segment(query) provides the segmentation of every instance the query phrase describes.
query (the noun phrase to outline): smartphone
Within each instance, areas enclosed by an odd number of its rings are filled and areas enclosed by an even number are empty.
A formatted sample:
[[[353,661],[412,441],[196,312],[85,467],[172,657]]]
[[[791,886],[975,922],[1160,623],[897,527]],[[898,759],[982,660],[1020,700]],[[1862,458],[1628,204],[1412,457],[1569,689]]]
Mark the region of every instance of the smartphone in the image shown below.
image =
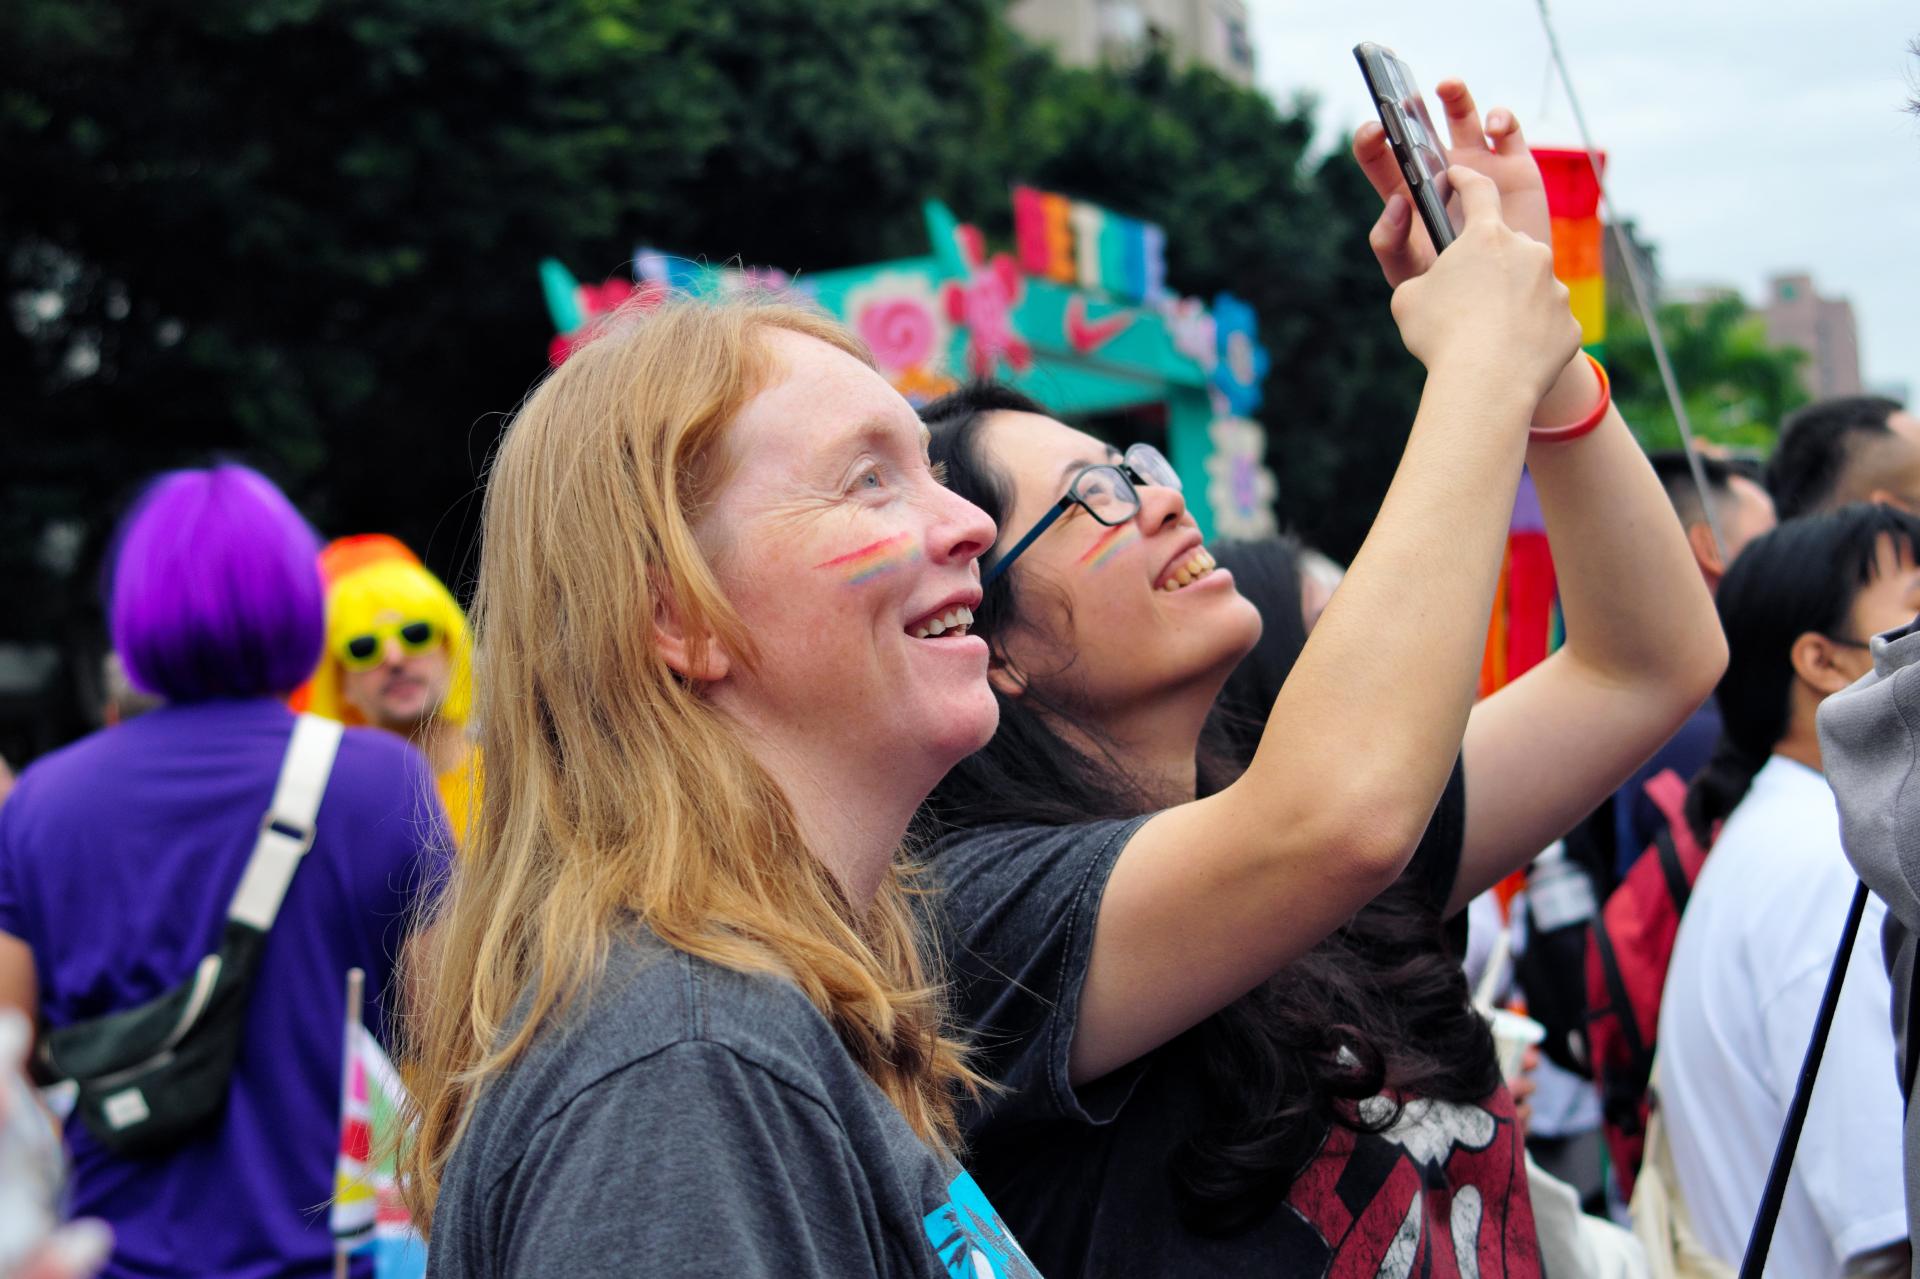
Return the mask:
[[[1353,51],[1371,92],[1378,113],[1413,200],[1437,252],[1444,249],[1455,240],[1457,229],[1447,209],[1453,196],[1447,176],[1447,155],[1410,67],[1389,49],[1369,41],[1356,45]]]

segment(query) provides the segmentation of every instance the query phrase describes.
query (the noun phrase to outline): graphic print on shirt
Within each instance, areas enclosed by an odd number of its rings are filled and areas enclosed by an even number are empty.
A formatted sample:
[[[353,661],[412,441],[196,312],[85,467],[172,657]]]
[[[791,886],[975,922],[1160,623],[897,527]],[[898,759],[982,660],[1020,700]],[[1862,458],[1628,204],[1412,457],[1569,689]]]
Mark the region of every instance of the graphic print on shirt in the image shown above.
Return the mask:
[[[1409,1101],[1394,1126],[1381,1135],[1361,1134],[1337,1125],[1292,1187],[1285,1206],[1302,1228],[1292,1232],[1312,1258],[1302,1269],[1334,1279],[1483,1279],[1537,1279],[1541,1272],[1525,1168],[1510,1096],[1503,1087],[1483,1107],[1424,1100]],[[1362,1118],[1383,1117],[1389,1101],[1377,1097],[1360,1105]]]
[[[952,1279],[1042,1279],[1039,1273],[1006,1228],[1005,1223],[970,1175],[962,1171],[948,1186],[949,1202],[925,1216],[923,1223],[933,1247]]]

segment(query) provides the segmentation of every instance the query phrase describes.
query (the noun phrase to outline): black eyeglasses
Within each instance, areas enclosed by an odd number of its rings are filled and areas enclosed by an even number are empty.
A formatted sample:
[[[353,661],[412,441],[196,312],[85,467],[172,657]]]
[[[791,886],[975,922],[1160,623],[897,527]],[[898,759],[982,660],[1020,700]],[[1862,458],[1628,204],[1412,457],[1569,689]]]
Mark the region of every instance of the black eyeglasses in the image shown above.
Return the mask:
[[[1136,485],[1155,485],[1179,491],[1183,488],[1179,476],[1165,456],[1148,444],[1135,444],[1127,449],[1121,462],[1089,465],[1077,472],[1056,504],[981,576],[983,590],[1007,570],[1013,561],[1069,510],[1077,505],[1102,526],[1117,526],[1135,517],[1141,506]]]
[[[1821,633],[1823,637],[1836,644],[1846,647],[1870,650],[1871,646],[1870,642],[1849,637],[1839,636],[1826,633]]]

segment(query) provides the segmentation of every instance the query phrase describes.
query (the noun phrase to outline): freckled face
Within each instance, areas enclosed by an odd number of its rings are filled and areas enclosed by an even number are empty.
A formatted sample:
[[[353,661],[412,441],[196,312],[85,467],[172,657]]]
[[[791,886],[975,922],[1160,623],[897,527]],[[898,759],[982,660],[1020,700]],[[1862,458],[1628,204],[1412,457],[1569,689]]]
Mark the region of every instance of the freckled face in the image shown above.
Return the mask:
[[[713,690],[717,704],[756,730],[794,734],[814,751],[863,762],[876,780],[928,788],[957,761],[986,743],[998,720],[986,677],[987,646],[956,622],[979,601],[977,559],[995,536],[990,519],[937,482],[927,463],[925,431],[909,404],[868,366],[828,344],[783,329],[766,335],[780,367],[771,382],[737,417],[727,438],[734,469],[699,530],[727,596],[747,625],[759,649],[751,670],[738,663]]]
[[[1261,623],[1256,608],[1236,591],[1230,572],[1194,559],[1203,546],[1199,531],[1176,490],[1149,484],[1137,489],[1142,504],[1135,518],[1119,526],[1105,527],[1075,506],[1023,552],[1010,570],[1021,591],[1024,627],[1004,639],[1009,654],[1029,679],[1078,704],[1098,722],[1211,681],[1216,687],[1259,638]],[[1011,500],[996,552],[1002,552],[1052,508],[1084,465],[1120,460],[1108,445],[1049,417],[1002,411],[989,416],[979,438],[988,459],[1011,483]]]

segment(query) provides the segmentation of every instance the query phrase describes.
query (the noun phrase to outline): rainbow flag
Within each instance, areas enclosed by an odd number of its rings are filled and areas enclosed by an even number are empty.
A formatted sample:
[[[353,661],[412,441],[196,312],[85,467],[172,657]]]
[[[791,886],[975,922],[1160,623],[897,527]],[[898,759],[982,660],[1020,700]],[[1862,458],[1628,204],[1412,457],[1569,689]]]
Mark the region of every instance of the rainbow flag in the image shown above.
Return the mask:
[[[350,1254],[371,1250],[376,1279],[422,1279],[426,1269],[426,1247],[398,1193],[392,1144],[387,1138],[400,1125],[406,1093],[398,1073],[379,1044],[357,1018],[347,1024],[341,1134],[330,1223],[337,1251]]]
[[[1483,698],[1519,677],[1564,643],[1564,626],[1558,605],[1556,581],[1537,497],[1529,477],[1523,476],[1511,522],[1507,549],[1483,661],[1479,692]],[[1569,287],[1572,311],[1582,327],[1584,348],[1600,359],[1606,332],[1602,221],[1599,216],[1600,185],[1585,150],[1534,148],[1532,153],[1541,172],[1548,199],[1556,276]]]
[[[1603,227],[1599,214],[1600,185],[1586,151],[1534,147],[1532,153],[1544,179],[1551,222],[1556,276],[1570,289],[1572,312],[1583,328],[1583,346],[1597,358],[1602,358],[1606,332]],[[1596,156],[1603,171],[1605,160],[1604,152]]]

